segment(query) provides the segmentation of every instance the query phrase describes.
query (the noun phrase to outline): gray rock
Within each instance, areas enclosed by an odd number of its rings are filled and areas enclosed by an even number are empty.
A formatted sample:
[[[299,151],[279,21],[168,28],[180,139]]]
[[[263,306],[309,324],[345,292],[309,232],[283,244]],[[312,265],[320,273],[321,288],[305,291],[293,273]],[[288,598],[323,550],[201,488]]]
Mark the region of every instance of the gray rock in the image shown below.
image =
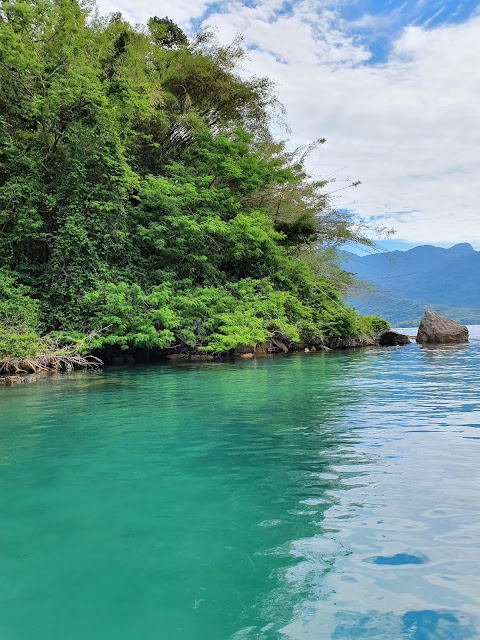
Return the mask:
[[[427,308],[422,318],[419,327],[416,339],[418,343],[427,344],[436,344],[461,343],[468,342],[468,331],[467,327],[451,319],[444,317]]]
[[[365,347],[370,346],[374,346],[378,344],[378,339],[376,335],[372,334],[373,335],[368,334],[368,335],[344,337],[329,337],[325,339],[328,340],[328,346],[333,349],[345,349]]]
[[[302,341],[298,342],[294,342],[290,343],[290,349],[286,349],[286,351],[291,350],[289,351],[298,352],[303,352],[307,345],[303,342]]]
[[[383,346],[390,346],[405,345],[410,343],[410,340],[408,336],[399,333],[391,330],[386,330],[381,332],[379,336],[379,344]]]
[[[246,354],[252,354],[252,357],[255,349],[255,345],[237,345],[234,349],[234,355],[236,356],[240,356]]]

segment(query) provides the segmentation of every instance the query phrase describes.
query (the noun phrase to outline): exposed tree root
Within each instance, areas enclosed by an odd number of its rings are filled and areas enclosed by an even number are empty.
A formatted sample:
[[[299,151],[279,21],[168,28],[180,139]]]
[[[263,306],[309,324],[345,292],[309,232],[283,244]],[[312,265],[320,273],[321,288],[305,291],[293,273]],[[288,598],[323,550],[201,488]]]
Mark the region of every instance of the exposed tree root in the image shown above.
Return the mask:
[[[45,340],[42,348],[35,358],[27,358],[5,357],[0,360],[0,374],[7,375],[13,375],[25,373],[35,373],[51,371],[71,371],[77,369],[87,368],[94,369],[103,365],[102,360],[92,355],[82,355],[77,352],[74,345],[61,346],[53,340]]]

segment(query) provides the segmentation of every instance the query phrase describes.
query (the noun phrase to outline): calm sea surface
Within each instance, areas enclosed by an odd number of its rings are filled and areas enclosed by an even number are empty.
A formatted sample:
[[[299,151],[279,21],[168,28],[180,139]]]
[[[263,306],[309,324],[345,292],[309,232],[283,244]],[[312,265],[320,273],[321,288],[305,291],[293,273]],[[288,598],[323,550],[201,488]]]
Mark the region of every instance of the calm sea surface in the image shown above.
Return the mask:
[[[0,390],[0,640],[478,640],[480,636],[480,329],[473,326],[469,345],[428,348],[418,346],[285,356],[252,361],[136,367],[70,375],[58,380]]]

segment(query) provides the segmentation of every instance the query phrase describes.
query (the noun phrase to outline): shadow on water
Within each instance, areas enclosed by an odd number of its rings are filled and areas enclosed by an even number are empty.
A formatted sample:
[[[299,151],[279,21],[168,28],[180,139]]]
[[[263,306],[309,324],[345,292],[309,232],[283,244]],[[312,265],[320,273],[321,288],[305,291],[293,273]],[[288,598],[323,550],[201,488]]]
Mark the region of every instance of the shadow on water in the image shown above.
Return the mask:
[[[382,565],[396,565],[419,564],[423,564],[429,561],[427,557],[421,553],[415,555],[407,553],[399,553],[392,556],[376,556],[369,558],[365,558],[363,562],[368,562],[373,564]]]

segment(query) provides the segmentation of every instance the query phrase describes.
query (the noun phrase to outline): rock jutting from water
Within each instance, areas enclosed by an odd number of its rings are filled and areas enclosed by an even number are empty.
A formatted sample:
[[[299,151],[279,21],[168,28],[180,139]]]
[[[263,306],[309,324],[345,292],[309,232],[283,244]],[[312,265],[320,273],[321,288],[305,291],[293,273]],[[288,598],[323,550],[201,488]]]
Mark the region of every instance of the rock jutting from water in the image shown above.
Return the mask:
[[[391,330],[387,330],[382,332],[379,336],[379,344],[382,346],[395,346],[406,345],[410,343],[410,340],[408,336]]]
[[[434,311],[427,309],[422,318],[418,330],[416,339],[417,343],[428,344],[437,344],[460,343],[468,342],[468,330],[466,326],[446,317],[440,315]]]

